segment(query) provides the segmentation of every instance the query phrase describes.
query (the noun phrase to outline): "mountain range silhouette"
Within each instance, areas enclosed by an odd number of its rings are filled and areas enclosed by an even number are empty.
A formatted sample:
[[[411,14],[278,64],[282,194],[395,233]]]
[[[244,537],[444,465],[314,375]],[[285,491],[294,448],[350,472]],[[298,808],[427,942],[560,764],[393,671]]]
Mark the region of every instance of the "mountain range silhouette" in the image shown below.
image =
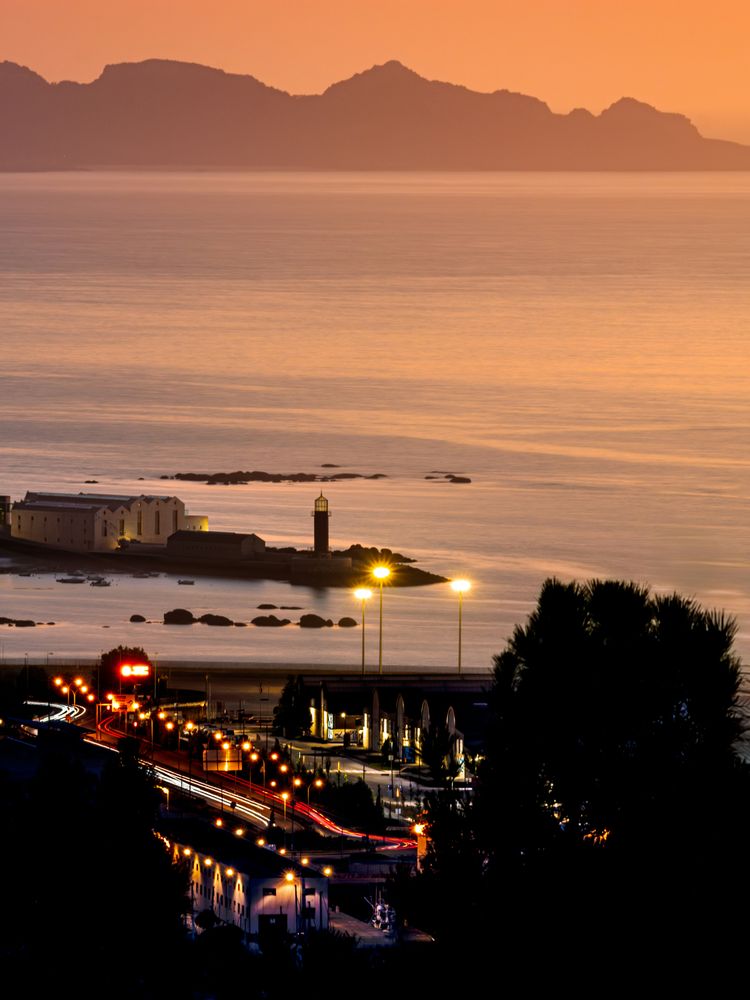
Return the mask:
[[[96,168],[414,170],[750,170],[750,146],[703,137],[686,116],[661,111],[626,96],[596,116],[583,108],[559,115],[537,98],[504,90],[481,94],[459,85],[428,80],[394,60],[332,85],[321,94],[296,96],[268,86],[253,77],[183,62],[156,59],[109,65],[93,83],[49,83],[33,71],[12,62],[0,62],[0,170],[92,169]]]

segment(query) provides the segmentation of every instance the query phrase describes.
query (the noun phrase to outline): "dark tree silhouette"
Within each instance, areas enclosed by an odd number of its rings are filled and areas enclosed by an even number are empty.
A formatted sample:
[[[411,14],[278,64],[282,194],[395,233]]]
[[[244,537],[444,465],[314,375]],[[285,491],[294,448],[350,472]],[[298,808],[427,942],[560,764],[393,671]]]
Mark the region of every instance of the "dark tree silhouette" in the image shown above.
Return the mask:
[[[280,696],[278,704],[274,709],[273,733],[288,738],[293,738],[308,734],[312,723],[312,719],[309,701],[309,697],[305,694],[303,677],[299,676],[290,676]]]
[[[453,783],[460,772],[460,762],[455,753],[455,736],[450,733],[445,723],[433,723],[427,731],[423,733],[418,752],[419,759],[429,769],[433,781],[438,787],[443,787]]]
[[[677,594],[659,596],[636,584],[612,580],[565,584],[548,579],[526,625],[516,627],[504,651],[495,660],[486,746],[476,798],[466,803],[450,790],[427,795],[426,822],[430,840],[421,875],[402,884],[403,908],[416,923],[450,944],[458,920],[473,930],[466,944],[466,963],[479,970],[501,960],[505,970],[558,989],[562,979],[584,976],[606,988],[615,969],[620,984],[648,969],[653,981],[684,984],[709,967],[714,983],[742,945],[744,921],[737,906],[750,889],[744,853],[750,834],[750,771],[737,752],[744,730],[737,704],[741,667],[732,647],[736,623]]]
[[[118,692],[121,688],[121,677],[119,671],[120,665],[126,663],[142,663],[151,664],[151,660],[141,647],[127,647],[120,645],[102,654],[98,670],[99,676],[97,681],[102,697],[108,691]],[[153,678],[149,678],[144,686],[150,693],[153,689]]]
[[[481,884],[500,905],[495,915],[506,933],[509,950],[521,957],[526,943],[517,929],[530,923],[560,963],[572,962],[584,932],[589,955],[608,961],[638,952],[671,976],[687,954],[702,955],[709,946],[729,956],[741,925],[726,902],[729,892],[746,893],[744,846],[750,833],[750,784],[747,767],[735,752],[744,731],[737,705],[741,665],[732,650],[735,622],[680,595],[659,596],[634,583],[595,580],[582,584],[547,580],[527,625],[516,627],[506,649],[496,658],[490,702],[493,715],[472,826],[484,867]]]
[[[346,780],[339,784],[329,782],[324,784],[316,796],[316,801],[331,812],[334,817],[346,825],[351,825],[368,832],[382,832],[384,824],[382,804],[374,800],[369,786],[360,778],[355,780]]]
[[[740,675],[738,658],[731,652],[736,623],[677,595],[652,596],[647,589],[631,583],[595,580],[583,585],[548,580],[527,625],[516,627],[506,650],[496,657],[492,701],[495,717],[484,775],[485,788],[505,804],[504,839],[509,850],[528,850],[557,841],[581,845],[639,846],[653,852],[661,844],[674,851],[676,842],[711,837],[717,801],[742,769],[734,750],[743,730],[736,704]],[[695,815],[697,801],[707,810]]]

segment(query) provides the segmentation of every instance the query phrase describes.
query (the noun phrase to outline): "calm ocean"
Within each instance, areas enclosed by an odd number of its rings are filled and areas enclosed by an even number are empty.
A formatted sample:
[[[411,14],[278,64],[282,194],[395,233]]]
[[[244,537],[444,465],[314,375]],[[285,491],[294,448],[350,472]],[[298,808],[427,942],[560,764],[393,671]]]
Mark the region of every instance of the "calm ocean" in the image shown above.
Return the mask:
[[[165,484],[159,475],[191,470],[321,471],[323,462],[387,479],[330,484],[332,542],[391,545],[438,573],[471,577],[474,587],[464,603],[464,664],[485,670],[511,630],[529,614],[543,578],[624,577],[683,593],[738,617],[740,654],[750,659],[749,497],[750,487],[750,174],[80,174],[0,175],[1,491],[19,497],[28,488],[176,493],[218,529],[255,531],[272,544],[309,544],[315,486]],[[0,614],[57,623],[41,629],[0,629],[0,658],[93,656],[119,642],[139,643],[161,658],[358,664],[361,631],[182,628],[127,622],[134,611],[156,620],[174,606],[250,621],[259,602],[299,605],[333,618],[360,613],[346,590],[318,591],[268,582],[142,580],[122,575],[109,590],[59,586],[52,575],[1,574]],[[450,666],[456,659],[457,603],[446,585],[385,593],[384,664]],[[377,661],[376,606],[370,608],[367,633],[368,662]],[[469,486],[424,479],[435,470],[468,475]]]

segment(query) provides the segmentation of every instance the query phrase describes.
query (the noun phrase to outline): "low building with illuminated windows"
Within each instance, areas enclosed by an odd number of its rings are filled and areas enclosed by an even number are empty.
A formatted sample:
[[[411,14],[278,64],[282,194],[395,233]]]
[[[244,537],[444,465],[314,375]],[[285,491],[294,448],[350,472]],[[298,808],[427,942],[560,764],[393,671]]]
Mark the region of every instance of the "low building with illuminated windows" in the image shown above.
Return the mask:
[[[310,930],[327,930],[329,923],[328,890],[329,878],[321,872],[255,842],[257,834],[238,823],[227,824],[227,830],[213,829],[196,820],[177,820],[160,824],[160,832],[166,837],[175,860],[181,860],[188,866],[191,922],[203,911],[211,911],[220,922],[240,928],[246,943],[251,944],[272,935],[301,935]]]
[[[441,673],[370,675],[363,678],[341,675],[317,676],[307,671],[304,680],[305,697],[309,699],[312,736],[325,742],[333,741],[366,751],[379,751],[387,742],[394,763],[400,766],[420,763],[424,740],[439,733],[449,749],[449,755],[458,781],[465,778],[465,759],[467,752],[472,755],[482,746],[487,720],[487,701],[488,675],[464,675]]]
[[[172,496],[97,494],[81,493],[75,494],[29,491],[23,500],[15,502],[10,513],[10,536],[20,541],[81,553],[115,551],[124,542],[137,542],[150,545],[166,546],[168,537],[178,531],[208,531],[208,517],[186,514],[184,501]]]

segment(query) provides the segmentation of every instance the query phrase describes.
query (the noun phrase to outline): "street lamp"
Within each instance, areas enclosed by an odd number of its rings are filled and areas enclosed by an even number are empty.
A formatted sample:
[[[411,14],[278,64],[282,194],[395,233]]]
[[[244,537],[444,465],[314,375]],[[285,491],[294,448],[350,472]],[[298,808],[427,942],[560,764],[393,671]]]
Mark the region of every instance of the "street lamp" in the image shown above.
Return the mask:
[[[307,804],[309,808],[310,802],[310,791],[313,786],[319,789],[323,786],[324,782],[321,778],[316,778],[308,784],[307,791]]]
[[[462,662],[462,615],[463,595],[470,590],[471,586],[470,580],[462,579],[456,579],[451,581],[450,585],[453,591],[458,594],[459,601],[458,624],[458,673],[461,674]]]
[[[362,674],[364,677],[365,671],[365,616],[366,602],[372,595],[372,591],[367,588],[357,588],[354,592],[354,597],[361,602],[362,622],[362,649],[361,656]]]
[[[76,709],[76,698],[79,693],[86,696],[87,700],[92,701],[94,695],[89,696],[89,688],[84,682],[83,678],[77,677],[67,681],[62,676],[58,676],[53,679],[54,686],[63,694],[67,696],[67,704],[69,708],[71,704],[71,692],[72,696],[73,708]],[[68,715],[66,720],[70,721],[70,715]]]
[[[391,572],[389,567],[380,565],[373,568],[372,574],[378,582],[380,591],[379,598],[379,666],[378,673],[382,675],[382,655],[383,633],[383,585],[385,580],[390,576]]]

